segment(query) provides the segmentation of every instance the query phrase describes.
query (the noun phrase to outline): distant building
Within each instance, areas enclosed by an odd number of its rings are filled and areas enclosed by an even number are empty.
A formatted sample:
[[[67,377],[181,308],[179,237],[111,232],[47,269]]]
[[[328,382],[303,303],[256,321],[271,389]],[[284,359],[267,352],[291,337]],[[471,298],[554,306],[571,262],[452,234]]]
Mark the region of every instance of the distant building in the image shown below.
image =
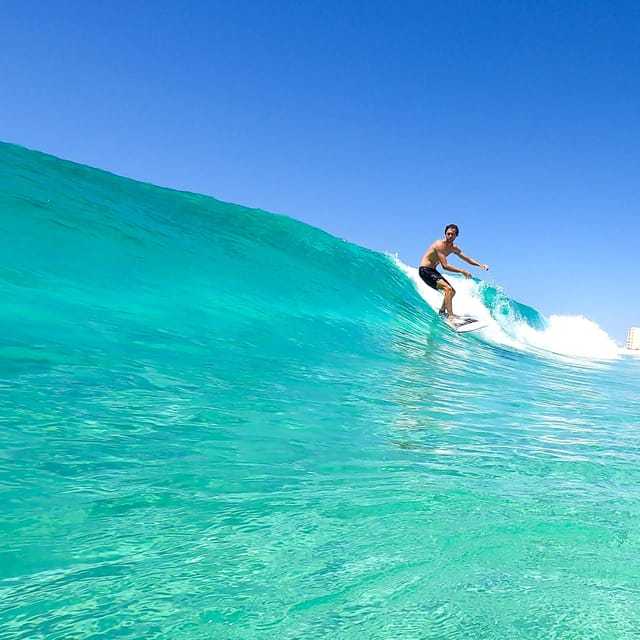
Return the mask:
[[[626,347],[629,349],[635,349],[640,350],[640,327],[631,327],[628,332]]]

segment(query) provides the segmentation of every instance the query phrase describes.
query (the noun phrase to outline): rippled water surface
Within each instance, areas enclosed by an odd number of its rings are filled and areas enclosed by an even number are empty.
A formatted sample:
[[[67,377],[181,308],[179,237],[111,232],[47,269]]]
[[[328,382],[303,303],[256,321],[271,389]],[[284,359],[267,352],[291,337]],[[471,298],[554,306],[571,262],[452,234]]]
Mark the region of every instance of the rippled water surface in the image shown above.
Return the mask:
[[[7,145],[0,145],[3,263],[0,270],[2,340],[0,344],[0,489],[3,507],[0,528],[0,638],[5,639],[129,638],[198,639],[617,639],[640,637],[640,513],[639,360],[617,354],[598,359],[538,349],[553,329],[543,317],[479,282],[468,293],[492,321],[491,331],[463,337],[450,332],[436,317],[415,284],[392,259],[348,244],[289,219],[137,183]],[[522,341],[527,330],[541,340]]]

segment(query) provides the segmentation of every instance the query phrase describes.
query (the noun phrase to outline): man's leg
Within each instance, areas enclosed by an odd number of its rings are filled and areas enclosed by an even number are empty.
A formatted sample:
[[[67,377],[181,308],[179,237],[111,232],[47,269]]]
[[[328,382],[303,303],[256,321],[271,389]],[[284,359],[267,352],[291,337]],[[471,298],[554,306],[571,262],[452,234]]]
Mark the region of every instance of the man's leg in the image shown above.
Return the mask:
[[[437,282],[438,289],[442,291],[444,295],[444,299],[439,313],[445,312],[451,321],[455,318],[452,309],[452,300],[456,290],[452,287],[446,280],[442,279]]]

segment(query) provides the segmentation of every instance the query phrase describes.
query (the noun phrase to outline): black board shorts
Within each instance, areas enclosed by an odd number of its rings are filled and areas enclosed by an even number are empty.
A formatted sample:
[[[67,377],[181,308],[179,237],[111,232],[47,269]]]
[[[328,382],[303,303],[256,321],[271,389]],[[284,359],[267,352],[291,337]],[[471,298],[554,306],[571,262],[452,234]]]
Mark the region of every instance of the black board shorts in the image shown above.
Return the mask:
[[[434,289],[438,290],[437,283],[440,280],[442,280],[448,284],[450,284],[442,275],[441,273],[434,268],[421,266],[419,269],[419,274],[422,280],[429,286]]]

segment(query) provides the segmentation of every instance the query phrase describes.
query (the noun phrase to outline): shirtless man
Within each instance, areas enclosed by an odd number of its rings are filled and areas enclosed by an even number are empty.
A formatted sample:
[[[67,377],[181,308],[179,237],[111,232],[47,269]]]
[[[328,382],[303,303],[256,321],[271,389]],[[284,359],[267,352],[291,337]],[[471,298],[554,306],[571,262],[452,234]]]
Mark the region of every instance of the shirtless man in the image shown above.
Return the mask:
[[[456,224],[448,224],[445,229],[445,238],[437,240],[429,247],[423,256],[419,270],[419,274],[423,281],[431,287],[444,293],[444,301],[438,313],[448,316],[449,321],[455,324],[456,319],[452,310],[452,299],[455,294],[455,290],[436,268],[439,263],[444,270],[463,274],[467,278],[471,278],[471,274],[467,271],[451,265],[447,262],[447,256],[453,253],[471,265],[476,266],[486,271],[490,269],[488,265],[479,263],[465,255],[454,242],[460,232]]]

